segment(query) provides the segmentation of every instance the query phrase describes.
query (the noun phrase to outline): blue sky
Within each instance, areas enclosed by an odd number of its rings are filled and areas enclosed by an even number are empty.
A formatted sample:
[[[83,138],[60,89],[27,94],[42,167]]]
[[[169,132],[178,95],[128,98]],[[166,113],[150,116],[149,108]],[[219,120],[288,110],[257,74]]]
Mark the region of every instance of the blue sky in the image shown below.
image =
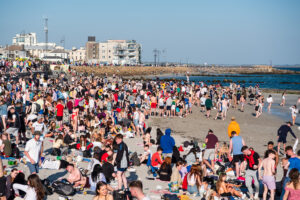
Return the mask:
[[[49,16],[49,42],[59,43],[64,35],[67,48],[84,46],[89,35],[96,36],[97,41],[103,41],[109,39],[133,39],[142,44],[142,61],[153,61],[153,48],[164,50],[159,59],[177,62],[220,64],[269,64],[270,60],[275,64],[300,64],[300,1],[296,0],[180,0],[105,0],[53,0],[49,1],[33,0],[20,1],[16,0],[1,0],[0,5],[1,9],[0,16],[0,45],[11,44],[14,35],[23,31],[28,32],[36,32],[38,36],[38,41],[44,41],[43,24],[43,16]]]

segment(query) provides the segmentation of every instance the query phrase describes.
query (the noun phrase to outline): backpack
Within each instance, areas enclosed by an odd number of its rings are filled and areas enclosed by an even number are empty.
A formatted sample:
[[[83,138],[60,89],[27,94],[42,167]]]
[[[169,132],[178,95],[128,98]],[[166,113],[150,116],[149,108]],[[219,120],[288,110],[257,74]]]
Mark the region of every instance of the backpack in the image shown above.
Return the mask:
[[[16,144],[14,143],[11,145],[12,151],[10,156],[16,158],[20,158],[20,151]]]
[[[50,183],[49,179],[46,179],[42,180],[43,187],[45,191],[45,193],[48,197],[48,195],[52,195],[53,193],[53,191],[51,187],[50,188]]]
[[[137,154],[137,152],[134,152],[131,157],[130,160],[134,166],[140,166],[141,164]]]
[[[66,181],[56,181],[52,183],[52,187],[54,190],[54,192],[60,195],[67,196],[71,196],[75,195],[76,191],[73,187],[72,184]]]
[[[129,199],[132,199],[131,195],[129,191],[119,190],[114,190],[113,193],[113,199],[116,200],[127,200],[127,196]]]
[[[175,194],[164,194],[162,197],[162,199],[167,200],[179,200],[178,196]]]
[[[40,104],[36,103],[35,102],[36,108],[35,112],[36,111],[38,114],[40,112],[41,108]]]

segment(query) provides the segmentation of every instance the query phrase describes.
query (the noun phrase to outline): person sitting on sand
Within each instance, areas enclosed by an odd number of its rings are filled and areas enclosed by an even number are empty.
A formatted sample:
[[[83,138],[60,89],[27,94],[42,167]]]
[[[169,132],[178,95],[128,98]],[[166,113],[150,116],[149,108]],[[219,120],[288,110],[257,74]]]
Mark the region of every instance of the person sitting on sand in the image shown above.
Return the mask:
[[[159,177],[160,180],[165,181],[170,181],[172,173],[171,158],[172,157],[166,157],[163,163],[159,169],[158,171]]]
[[[75,167],[74,168],[74,164],[69,163],[66,169],[67,169],[67,170],[69,174],[68,179],[67,177],[67,181],[74,185],[75,188],[81,186],[79,187],[83,187],[82,188],[86,186],[87,181],[86,177],[82,176],[82,175],[79,169]]]
[[[219,179],[216,184],[216,189],[218,194],[222,197],[227,197],[234,196],[239,197],[245,200],[246,194],[242,194],[242,193],[234,189],[234,187],[237,187],[237,185],[230,184],[225,182],[227,177],[225,173],[221,173],[219,176]]]

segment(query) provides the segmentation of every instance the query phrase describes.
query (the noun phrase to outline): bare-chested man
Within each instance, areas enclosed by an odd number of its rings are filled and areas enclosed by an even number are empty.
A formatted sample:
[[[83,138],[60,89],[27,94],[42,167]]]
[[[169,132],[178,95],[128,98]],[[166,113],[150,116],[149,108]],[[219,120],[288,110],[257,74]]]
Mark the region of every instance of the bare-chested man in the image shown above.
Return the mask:
[[[157,99],[155,95],[154,93],[153,96],[152,95],[150,101],[151,99],[151,115],[157,115],[156,106],[157,108]]]
[[[74,167],[74,165],[73,164],[69,164],[66,169],[69,173],[69,175],[67,179],[71,184],[74,184],[74,187],[79,187],[77,186],[85,187],[87,180],[85,177],[83,177],[79,169]]]
[[[274,196],[276,188],[275,171],[275,159],[276,155],[274,150],[267,150],[266,155],[268,156],[260,163],[258,171],[259,175],[259,179],[263,181],[264,187],[263,199],[266,200],[267,198],[267,194],[269,189],[271,193],[270,200],[274,200]],[[263,175],[262,177],[261,175],[261,169],[264,168]]]

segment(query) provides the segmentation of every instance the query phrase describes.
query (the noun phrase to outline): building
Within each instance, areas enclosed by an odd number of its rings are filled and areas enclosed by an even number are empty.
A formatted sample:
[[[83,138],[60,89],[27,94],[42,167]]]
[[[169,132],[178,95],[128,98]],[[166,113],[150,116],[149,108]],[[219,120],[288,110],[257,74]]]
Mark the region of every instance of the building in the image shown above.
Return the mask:
[[[24,49],[24,45],[9,45],[11,46],[7,46],[3,49],[2,50],[1,55],[2,53],[1,57],[4,58],[12,59],[21,58],[28,58],[29,54],[27,53],[29,52]]]
[[[68,60],[68,52],[63,49],[55,49],[53,50],[52,50],[48,52],[41,53],[41,56],[42,60],[46,61],[55,62],[60,62],[62,63]]]
[[[88,42],[86,44],[86,61],[89,63],[98,63],[99,61],[99,44],[96,40],[95,36],[89,36],[88,38]]]
[[[141,46],[134,40],[107,40],[107,41],[99,43],[99,56],[100,64],[115,65],[136,65],[141,63]]]
[[[30,33],[26,34],[24,33],[20,33],[22,34],[17,34],[15,35],[17,36],[13,37],[12,42],[13,45],[18,45],[31,46],[36,44],[37,43],[36,34],[37,33]]]
[[[86,49],[83,47],[78,48],[80,49],[72,48],[73,49],[69,51],[69,56],[70,62],[84,62],[86,59]]]
[[[12,42],[13,45],[23,45],[25,50],[27,50],[28,51],[30,56],[33,57],[42,58],[41,54],[45,52],[46,48],[46,43],[38,43],[36,33],[30,33],[24,34],[26,33],[20,33],[22,34],[17,34],[15,35],[17,36],[13,37]],[[55,45],[57,44],[56,43],[47,43],[47,47],[48,51],[54,50],[55,49],[59,47]]]

